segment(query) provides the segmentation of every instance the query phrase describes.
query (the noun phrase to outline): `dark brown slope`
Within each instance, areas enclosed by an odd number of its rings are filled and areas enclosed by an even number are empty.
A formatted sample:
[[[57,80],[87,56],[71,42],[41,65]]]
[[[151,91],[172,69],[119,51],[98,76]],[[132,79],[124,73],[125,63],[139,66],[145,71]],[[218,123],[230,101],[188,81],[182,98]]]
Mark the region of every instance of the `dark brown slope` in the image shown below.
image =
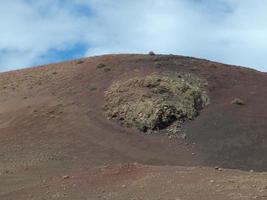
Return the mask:
[[[5,73],[0,74],[0,168],[15,168],[25,166],[45,165],[54,168],[62,167],[67,168],[86,166],[93,166],[126,162],[139,162],[144,164],[165,165],[190,165],[219,166],[231,168],[263,170],[267,170],[267,109],[267,88],[267,78],[266,74],[243,68],[234,67],[199,59],[177,56],[119,55],[100,56],[82,60],[62,63],[41,67]],[[188,136],[188,141],[174,140],[170,141],[167,137],[143,135],[134,130],[122,128],[103,117],[102,110],[104,92],[113,81],[125,79],[135,76],[141,76],[155,71],[186,72],[194,73],[208,80],[211,102],[209,106],[205,108],[197,119],[184,125]],[[240,98],[246,102],[244,106],[231,105],[231,101],[236,97]],[[107,67],[97,68],[99,63],[104,63]]]

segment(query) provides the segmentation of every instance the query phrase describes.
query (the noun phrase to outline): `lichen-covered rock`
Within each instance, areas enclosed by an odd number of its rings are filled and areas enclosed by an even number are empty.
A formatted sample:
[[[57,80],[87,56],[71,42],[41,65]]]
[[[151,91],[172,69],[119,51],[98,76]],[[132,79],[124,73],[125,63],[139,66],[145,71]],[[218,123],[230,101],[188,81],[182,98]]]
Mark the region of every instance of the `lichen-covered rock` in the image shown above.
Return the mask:
[[[153,74],[143,77],[136,77],[126,81],[113,83],[105,93],[106,104],[104,106],[104,110],[107,117],[116,119],[121,121],[122,124],[132,127],[135,127],[141,131],[145,132],[150,131],[156,131],[167,128],[175,123],[180,125],[183,122],[188,119],[192,119],[198,115],[200,109],[209,103],[209,99],[205,91],[206,82],[199,78],[191,74],[186,74],[178,73],[176,74],[167,74],[163,75],[159,74]]]

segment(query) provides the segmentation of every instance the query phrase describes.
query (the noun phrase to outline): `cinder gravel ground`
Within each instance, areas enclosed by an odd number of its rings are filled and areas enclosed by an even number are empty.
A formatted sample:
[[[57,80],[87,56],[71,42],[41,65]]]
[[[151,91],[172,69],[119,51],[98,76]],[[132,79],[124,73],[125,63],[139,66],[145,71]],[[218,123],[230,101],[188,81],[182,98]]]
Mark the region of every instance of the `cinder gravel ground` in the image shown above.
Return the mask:
[[[0,74],[0,200],[27,199],[73,199],[77,200],[106,199],[150,199],[183,200],[196,199],[200,200],[237,199],[267,199],[266,195],[267,145],[267,100],[267,78],[266,74],[249,69],[225,65],[218,63],[188,57],[160,55],[153,56],[145,55],[108,55],[28,69]],[[154,72],[191,72],[208,81],[208,92],[211,102],[194,121],[187,121],[182,128],[187,136],[187,140],[179,139],[170,140],[167,136],[142,134],[136,130],[124,128],[103,116],[102,107],[104,103],[104,92],[115,80],[126,80],[132,77],[143,76]],[[241,99],[245,105],[231,104],[235,98]],[[97,67],[102,63],[104,67]]]

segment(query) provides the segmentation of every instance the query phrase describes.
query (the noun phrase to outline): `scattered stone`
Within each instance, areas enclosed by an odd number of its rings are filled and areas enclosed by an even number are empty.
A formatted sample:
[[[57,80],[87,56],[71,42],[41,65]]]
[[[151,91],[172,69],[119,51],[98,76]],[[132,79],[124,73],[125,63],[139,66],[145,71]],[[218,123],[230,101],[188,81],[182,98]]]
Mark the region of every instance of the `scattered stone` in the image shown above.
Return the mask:
[[[237,105],[245,105],[244,101],[239,98],[234,98],[231,103]]]
[[[183,133],[179,135],[181,136],[181,138],[185,140],[187,137],[188,136],[184,133]]]
[[[233,179],[228,180],[229,183],[235,183],[235,180]]]
[[[192,156],[195,156],[197,154],[195,153],[191,153]]]
[[[90,91],[94,91],[98,89],[97,88],[93,86],[93,87],[90,88]]]
[[[61,177],[64,179],[69,179],[71,177],[69,175],[65,175]]]
[[[126,184],[125,186],[123,183],[122,188],[126,188]]]
[[[248,171],[251,173],[252,173],[255,171],[253,170]]]
[[[105,193],[105,190],[103,189],[102,188],[101,193]]]
[[[220,171],[223,171],[223,169],[217,166],[213,169]]]
[[[169,135],[168,137],[170,140],[176,138],[175,135]]]
[[[109,68],[104,68],[103,72],[104,70],[104,72],[108,72],[112,70]]]

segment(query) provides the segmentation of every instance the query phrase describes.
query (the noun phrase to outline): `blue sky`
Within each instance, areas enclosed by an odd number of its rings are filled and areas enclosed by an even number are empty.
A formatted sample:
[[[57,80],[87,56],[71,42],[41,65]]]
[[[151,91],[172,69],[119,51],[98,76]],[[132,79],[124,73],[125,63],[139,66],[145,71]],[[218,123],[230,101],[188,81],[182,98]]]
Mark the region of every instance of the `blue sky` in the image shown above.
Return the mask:
[[[0,0],[0,71],[5,71],[77,58],[85,56],[113,53],[146,53],[152,50],[157,53],[178,54],[203,58],[231,64],[246,66],[267,72],[267,1],[263,0],[137,0],[133,1],[123,0],[14,0],[10,1]]]

